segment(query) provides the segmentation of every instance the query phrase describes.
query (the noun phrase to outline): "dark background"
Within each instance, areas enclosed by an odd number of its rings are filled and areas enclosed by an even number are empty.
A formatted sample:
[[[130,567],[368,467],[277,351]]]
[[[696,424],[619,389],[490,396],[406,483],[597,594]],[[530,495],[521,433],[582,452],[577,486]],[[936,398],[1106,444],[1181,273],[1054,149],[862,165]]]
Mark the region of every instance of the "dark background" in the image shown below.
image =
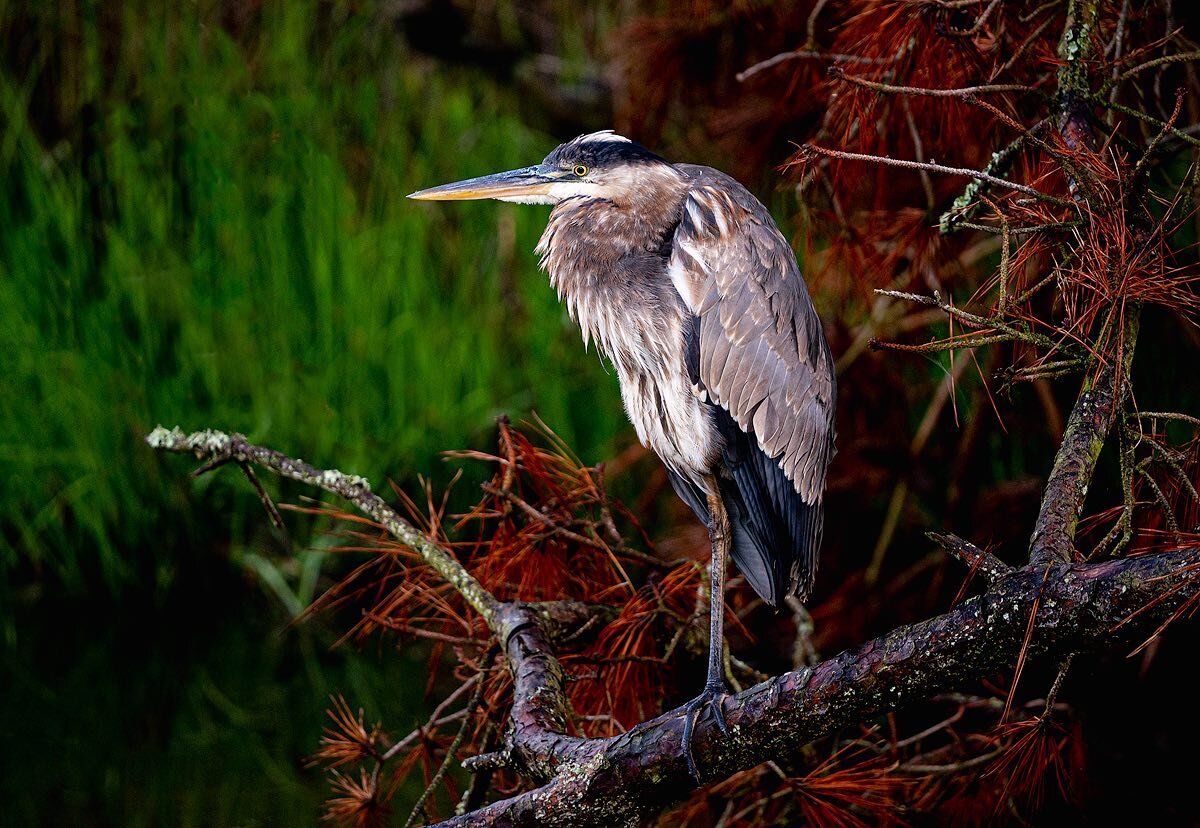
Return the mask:
[[[808,264],[833,243],[813,232],[779,165],[819,121],[822,102],[792,96],[791,75],[739,86],[736,71],[802,41],[808,3],[760,5],[682,19],[679,5],[466,2],[4,2],[0,0],[0,775],[0,824],[313,824],[328,786],[303,760],[317,747],[330,693],[404,728],[428,711],[422,648],[336,646],[343,619],[291,620],[354,562],[325,551],[338,542],[327,522],[287,513],[288,538],[273,531],[244,479],[231,472],[191,479],[186,461],[155,457],[140,440],[156,424],[230,429],[315,463],[410,487],[424,474],[439,489],[461,463],[439,460],[441,450],[491,446],[495,416],[538,414],[588,462],[619,456],[611,482],[660,540],[703,550],[703,540],[636,448],[610,371],[580,347],[577,333],[534,264],[544,209],[491,204],[417,205],[402,198],[420,187],[535,162],[565,137],[612,125],[672,157],[730,169],[761,196],[797,243],[840,367],[839,456],[831,475],[826,555],[816,599],[817,643],[827,652],[945,607],[963,577],[920,537],[927,528],[958,529],[1015,561],[1022,551],[1075,381],[1021,388],[994,401],[984,386],[1004,356],[979,352],[979,368],[864,351],[865,336],[911,334],[895,316],[879,317],[871,287],[928,281],[915,260],[897,255],[886,270]],[[1194,638],[1137,661],[1086,661],[1067,684],[1090,720],[1093,810],[1194,822],[1187,787],[1197,735],[1183,672]],[[1164,312],[1147,313],[1136,371],[1140,405],[1195,412],[1194,334]],[[1102,465],[1092,505],[1118,502],[1115,469]],[[453,502],[466,506],[485,470],[469,465]],[[268,482],[282,503],[308,493]],[[950,286],[967,298],[977,284],[968,273]],[[946,335],[940,321],[913,336]],[[994,267],[994,248],[976,261]]]

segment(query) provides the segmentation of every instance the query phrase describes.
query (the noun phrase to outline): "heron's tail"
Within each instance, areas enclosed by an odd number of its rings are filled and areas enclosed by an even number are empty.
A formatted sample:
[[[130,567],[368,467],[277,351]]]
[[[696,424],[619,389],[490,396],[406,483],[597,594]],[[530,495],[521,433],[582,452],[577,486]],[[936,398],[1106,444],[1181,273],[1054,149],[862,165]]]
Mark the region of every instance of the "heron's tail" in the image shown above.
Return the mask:
[[[780,472],[788,490],[774,491],[752,470],[736,469],[730,481],[722,481],[721,493],[729,515],[733,538],[731,553],[735,563],[759,596],[772,607],[777,607],[791,594],[803,600],[807,599],[815,579],[823,522],[823,508],[820,502],[811,504],[804,502]]]
[[[806,599],[814,582],[823,529],[823,504],[805,502],[776,462],[762,451],[751,438],[741,435],[737,445],[727,445],[725,458],[727,475],[719,476],[720,493],[728,514],[732,533],[731,554],[736,565],[759,596],[772,607],[777,607],[788,595],[796,595],[802,600]],[[709,513],[704,493],[689,480],[669,471],[671,483],[678,494],[707,525]]]

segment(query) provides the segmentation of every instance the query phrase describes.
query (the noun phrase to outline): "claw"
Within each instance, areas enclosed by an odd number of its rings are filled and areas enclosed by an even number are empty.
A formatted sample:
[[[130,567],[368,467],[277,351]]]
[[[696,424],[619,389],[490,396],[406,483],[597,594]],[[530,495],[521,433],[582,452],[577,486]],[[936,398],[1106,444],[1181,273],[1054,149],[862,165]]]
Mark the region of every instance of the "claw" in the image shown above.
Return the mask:
[[[695,725],[704,708],[709,707],[712,711],[715,722],[723,736],[729,734],[722,707],[723,701],[728,695],[725,687],[718,685],[707,685],[701,694],[687,703],[684,707],[685,714],[682,744],[689,773],[698,786],[702,784],[692,749],[692,741]]]
[[[711,698],[711,707],[717,727],[723,736],[729,737],[729,730],[723,712],[723,701],[729,695],[724,688],[719,688],[714,691],[716,695]]]

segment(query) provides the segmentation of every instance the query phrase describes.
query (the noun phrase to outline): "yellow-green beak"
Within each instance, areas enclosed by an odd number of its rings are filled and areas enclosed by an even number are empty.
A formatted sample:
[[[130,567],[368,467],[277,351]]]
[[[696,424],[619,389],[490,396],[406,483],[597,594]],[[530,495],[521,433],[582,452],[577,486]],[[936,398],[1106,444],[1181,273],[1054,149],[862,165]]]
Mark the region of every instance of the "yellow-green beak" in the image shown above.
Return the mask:
[[[547,194],[550,186],[558,178],[550,174],[556,170],[540,165],[479,177],[426,189],[412,193],[407,198],[418,200],[468,200],[539,196]]]

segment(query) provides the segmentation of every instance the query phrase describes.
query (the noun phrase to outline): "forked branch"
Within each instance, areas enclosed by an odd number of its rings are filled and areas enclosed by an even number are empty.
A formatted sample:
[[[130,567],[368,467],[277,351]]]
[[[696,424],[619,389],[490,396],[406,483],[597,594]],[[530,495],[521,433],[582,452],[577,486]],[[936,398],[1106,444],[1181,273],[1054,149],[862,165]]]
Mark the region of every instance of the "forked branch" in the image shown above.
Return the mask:
[[[905,626],[813,666],[776,676],[725,700],[723,708],[731,735],[724,738],[708,715],[698,723],[692,747],[703,779],[714,781],[769,760],[798,754],[806,744],[839,728],[944,692],[971,687],[982,676],[1014,665],[1027,645],[1026,656],[1062,660],[1072,653],[1137,640],[1170,619],[1200,590],[1200,548],[1093,564],[1058,563],[1052,555],[1040,556],[1051,563],[1012,569],[967,542],[952,536],[937,536],[938,542],[987,576],[988,589],[935,619]],[[506,764],[541,787],[450,820],[449,825],[608,825],[637,823],[685,797],[695,788],[682,750],[683,712],[673,710],[612,738],[585,738],[568,735],[563,673],[552,644],[557,632],[595,620],[590,608],[570,602],[535,604],[498,601],[447,551],[421,534],[371,491],[366,480],[334,470],[322,470],[230,433],[156,428],[146,441],[158,450],[193,454],[213,468],[229,462],[250,463],[343,497],[415,551],[477,610],[504,649],[514,680],[512,727],[501,753],[470,763],[475,771]]]

